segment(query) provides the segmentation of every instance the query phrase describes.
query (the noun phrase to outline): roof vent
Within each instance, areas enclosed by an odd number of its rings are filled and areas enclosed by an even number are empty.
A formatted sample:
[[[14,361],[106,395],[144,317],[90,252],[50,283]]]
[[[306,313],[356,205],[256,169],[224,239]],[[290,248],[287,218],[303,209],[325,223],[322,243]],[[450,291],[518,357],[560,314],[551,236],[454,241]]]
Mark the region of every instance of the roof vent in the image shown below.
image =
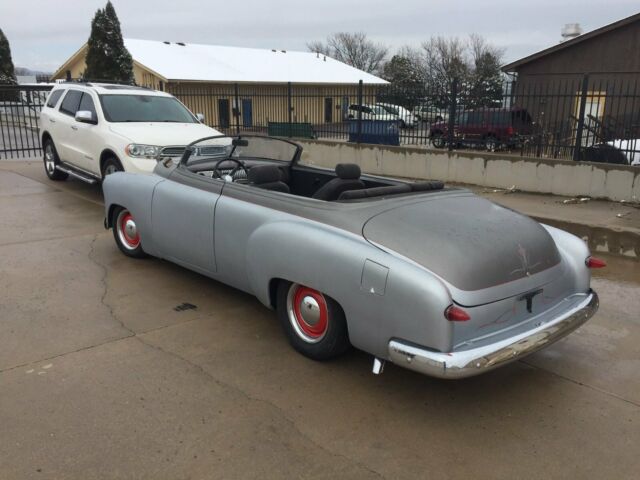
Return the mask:
[[[275,49],[270,50],[275,53],[278,51]]]
[[[185,43],[181,42],[175,42],[178,44],[176,45],[185,46]]]
[[[171,43],[168,41],[163,41],[163,43],[168,45]]]
[[[567,41],[577,37],[583,33],[579,23],[572,23],[568,24],[565,24],[561,31],[561,36],[562,38],[561,42]]]
[[[282,53],[287,53],[286,50],[281,50]]]

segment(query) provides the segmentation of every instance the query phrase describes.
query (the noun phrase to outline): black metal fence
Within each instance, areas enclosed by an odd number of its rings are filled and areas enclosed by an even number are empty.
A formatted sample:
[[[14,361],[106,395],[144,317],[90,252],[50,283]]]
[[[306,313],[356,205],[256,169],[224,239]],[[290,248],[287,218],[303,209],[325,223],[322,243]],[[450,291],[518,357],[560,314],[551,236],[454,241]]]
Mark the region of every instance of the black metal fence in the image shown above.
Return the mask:
[[[640,73],[613,73],[605,75],[566,74],[521,76],[514,80],[489,83],[442,82],[439,86],[403,88],[391,85],[351,85],[329,86],[290,84],[286,85],[206,84],[192,83],[168,84],[167,89],[196,113],[204,113],[205,123],[225,133],[255,133],[303,138],[324,138],[352,142],[423,146],[433,148],[488,150],[535,157],[595,161],[625,164],[640,164]],[[50,86],[0,87],[0,158],[39,156],[38,115],[44,103]]]
[[[41,155],[41,147],[39,135],[39,114],[52,87],[48,85],[38,86],[14,86],[0,85],[0,159],[7,158],[22,158],[35,157]]]

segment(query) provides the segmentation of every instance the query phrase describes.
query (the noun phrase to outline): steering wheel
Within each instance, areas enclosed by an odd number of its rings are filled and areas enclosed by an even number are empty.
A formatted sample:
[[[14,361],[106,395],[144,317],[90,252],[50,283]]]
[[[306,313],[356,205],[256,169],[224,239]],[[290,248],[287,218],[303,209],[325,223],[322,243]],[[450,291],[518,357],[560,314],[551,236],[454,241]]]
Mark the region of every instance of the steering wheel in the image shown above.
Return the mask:
[[[233,158],[224,158],[217,161],[214,167],[212,174],[213,178],[222,178],[222,174],[220,171],[220,165],[226,162],[232,162],[237,165],[232,169],[230,173],[225,173],[232,178],[237,171],[241,169],[245,172],[245,177],[247,173],[247,170],[243,162],[237,159]]]

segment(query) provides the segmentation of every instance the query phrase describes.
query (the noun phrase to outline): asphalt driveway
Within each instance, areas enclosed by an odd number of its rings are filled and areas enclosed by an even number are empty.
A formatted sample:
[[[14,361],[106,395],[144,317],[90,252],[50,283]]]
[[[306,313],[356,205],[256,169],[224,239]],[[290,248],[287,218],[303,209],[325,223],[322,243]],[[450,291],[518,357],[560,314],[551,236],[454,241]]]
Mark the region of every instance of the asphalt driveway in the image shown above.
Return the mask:
[[[371,357],[357,351],[330,363],[316,363],[295,353],[288,345],[273,314],[252,297],[158,259],[134,260],[121,255],[102,223],[101,189],[73,181],[58,183],[47,181],[40,163],[2,161],[0,173],[0,479],[51,478],[141,478],[148,479],[251,478],[387,478],[392,479],[445,478],[637,478],[640,467],[640,329],[639,262],[610,258],[611,269],[593,282],[603,304],[596,317],[578,331],[545,351],[489,374],[464,381],[438,381],[389,365],[381,377],[370,374]]]

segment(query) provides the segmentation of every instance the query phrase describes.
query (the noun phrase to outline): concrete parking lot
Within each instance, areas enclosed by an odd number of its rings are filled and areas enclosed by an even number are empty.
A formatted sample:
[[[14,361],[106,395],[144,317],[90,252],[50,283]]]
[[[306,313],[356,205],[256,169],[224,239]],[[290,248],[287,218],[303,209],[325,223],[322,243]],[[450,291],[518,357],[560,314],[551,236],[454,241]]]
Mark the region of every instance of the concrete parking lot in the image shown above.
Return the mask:
[[[158,259],[134,260],[121,255],[103,224],[101,189],[73,181],[53,183],[46,179],[40,162],[0,162],[0,171],[0,479],[130,478],[153,479],[248,478],[414,479],[419,478],[601,478],[634,479],[640,471],[640,265],[636,260],[608,257],[610,266],[593,281],[603,303],[597,316],[577,332],[542,352],[486,375],[462,381],[437,381],[388,364],[382,376],[371,375],[371,357],[356,351],[330,363],[316,363],[290,349],[273,314],[252,297]],[[197,308],[177,308],[188,303]]]

